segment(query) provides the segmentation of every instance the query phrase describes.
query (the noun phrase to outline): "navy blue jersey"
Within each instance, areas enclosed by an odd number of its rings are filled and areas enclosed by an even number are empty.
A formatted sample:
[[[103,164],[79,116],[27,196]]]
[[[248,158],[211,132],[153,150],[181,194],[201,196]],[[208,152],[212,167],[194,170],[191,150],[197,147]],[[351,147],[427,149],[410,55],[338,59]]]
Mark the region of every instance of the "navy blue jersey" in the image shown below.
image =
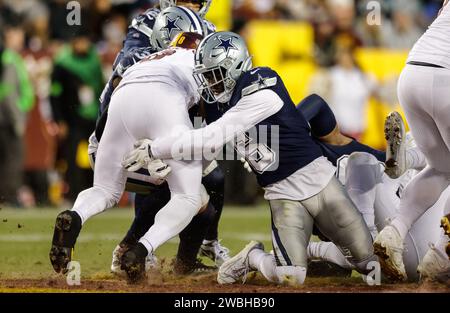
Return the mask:
[[[320,147],[325,157],[336,166],[337,164],[337,160],[344,155],[349,155],[354,152],[366,152],[375,156],[379,161],[384,162],[385,160],[385,152],[374,149],[355,140],[346,145],[340,146],[333,145],[322,142],[317,138],[319,137],[326,136],[334,130],[337,124],[334,114],[326,101],[316,94],[312,94],[301,101],[297,108],[310,124],[313,138]]]
[[[263,89],[269,89],[275,92],[283,102],[282,108],[276,113],[261,122],[253,129],[246,133],[246,142],[236,142],[236,148],[239,152],[240,143],[244,145],[246,149],[257,142],[255,149],[245,156],[257,176],[258,183],[264,187],[286,178],[322,155],[320,148],[311,137],[309,125],[303,116],[297,110],[280,76],[270,68],[260,67],[244,73],[238,80],[232,97],[229,103],[230,108],[236,105],[242,97]],[[265,164],[258,164],[261,160]]]
[[[321,142],[320,140],[315,138],[315,140],[320,147],[322,151],[324,156],[335,166],[337,165],[337,160],[341,157],[345,155],[349,155],[354,152],[365,152],[371,154],[377,158],[380,162],[384,162],[386,160],[386,156],[385,152],[378,150],[374,149],[355,140],[352,140],[349,144],[342,146],[338,146],[325,143]]]

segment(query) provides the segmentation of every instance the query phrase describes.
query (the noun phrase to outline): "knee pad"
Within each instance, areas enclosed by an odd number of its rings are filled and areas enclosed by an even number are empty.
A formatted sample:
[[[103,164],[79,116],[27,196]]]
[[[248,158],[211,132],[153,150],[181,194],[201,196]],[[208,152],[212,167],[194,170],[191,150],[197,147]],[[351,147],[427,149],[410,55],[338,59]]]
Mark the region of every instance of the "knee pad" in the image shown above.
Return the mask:
[[[348,158],[348,164],[352,163],[356,165],[377,165],[380,163],[379,162],[376,158],[376,157],[371,154],[364,152],[353,152]]]

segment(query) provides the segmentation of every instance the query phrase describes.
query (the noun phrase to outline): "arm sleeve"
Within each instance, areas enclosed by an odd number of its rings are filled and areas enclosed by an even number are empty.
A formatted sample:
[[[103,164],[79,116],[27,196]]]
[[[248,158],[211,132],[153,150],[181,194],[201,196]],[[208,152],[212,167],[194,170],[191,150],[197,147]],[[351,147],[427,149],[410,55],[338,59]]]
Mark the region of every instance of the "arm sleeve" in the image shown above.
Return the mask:
[[[175,133],[168,136],[156,139],[153,143],[151,148],[154,158],[166,159],[171,158],[176,159],[187,158],[200,155],[202,156],[204,151],[211,153],[217,153],[225,143],[231,140],[237,135],[243,132],[279,111],[283,105],[283,101],[273,90],[265,89],[244,97],[233,107],[224,114],[221,118],[214,122],[203,128],[181,133]]]
[[[317,137],[322,137],[327,135],[331,133],[335,128],[337,124],[334,114],[326,101],[322,98],[316,94],[312,94],[304,99],[304,100],[297,105],[297,110],[301,112],[310,125],[312,134]]]

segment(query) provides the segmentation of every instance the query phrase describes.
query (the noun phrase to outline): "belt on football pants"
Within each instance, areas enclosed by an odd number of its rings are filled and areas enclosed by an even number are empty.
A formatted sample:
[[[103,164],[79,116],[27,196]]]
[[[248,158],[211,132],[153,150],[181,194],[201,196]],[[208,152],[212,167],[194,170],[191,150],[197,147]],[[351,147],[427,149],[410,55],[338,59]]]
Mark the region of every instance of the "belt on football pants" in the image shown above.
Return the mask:
[[[407,64],[412,65],[428,67],[439,68],[444,68],[444,67],[439,65],[423,62],[414,61],[410,61],[408,62],[407,63]]]

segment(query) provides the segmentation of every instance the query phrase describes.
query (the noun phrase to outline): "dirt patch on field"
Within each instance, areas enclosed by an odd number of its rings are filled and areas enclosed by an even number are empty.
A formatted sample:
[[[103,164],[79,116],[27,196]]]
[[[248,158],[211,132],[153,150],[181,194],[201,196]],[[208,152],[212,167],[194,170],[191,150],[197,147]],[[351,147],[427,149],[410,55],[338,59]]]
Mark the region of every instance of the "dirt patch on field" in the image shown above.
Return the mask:
[[[383,284],[379,286],[369,286],[365,284],[358,278],[308,278],[304,285],[299,287],[272,285],[268,283],[258,276],[251,279],[244,284],[221,286],[216,283],[214,274],[189,277],[174,277],[163,275],[154,275],[143,283],[136,285],[130,285],[123,279],[105,275],[82,280],[80,286],[69,286],[64,277],[60,276],[43,279],[6,279],[0,280],[0,292],[115,292],[148,293],[190,293],[194,292],[205,293],[311,293],[331,292],[336,293],[342,292],[353,293],[382,292],[386,293],[397,292],[431,293],[436,292],[450,292],[450,288],[442,284],[429,282],[418,284]]]

